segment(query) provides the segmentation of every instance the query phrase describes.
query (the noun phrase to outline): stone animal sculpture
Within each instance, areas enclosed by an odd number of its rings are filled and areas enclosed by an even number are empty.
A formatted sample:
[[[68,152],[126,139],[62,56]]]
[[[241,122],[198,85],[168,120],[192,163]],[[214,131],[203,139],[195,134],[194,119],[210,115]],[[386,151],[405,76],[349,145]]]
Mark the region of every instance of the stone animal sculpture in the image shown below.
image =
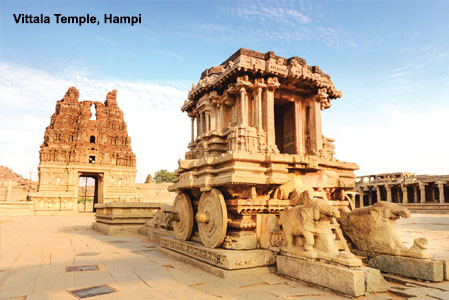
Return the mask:
[[[333,217],[340,218],[340,212],[334,207],[328,203],[328,201],[321,199],[311,199],[308,203],[284,210],[280,215],[280,219],[282,226],[287,248],[291,248],[294,247],[294,236],[304,236],[304,249],[307,251],[313,251],[315,243],[315,236],[322,232],[322,226],[320,226],[320,222]]]
[[[427,252],[427,239],[423,238],[415,239],[414,244],[410,249],[404,246],[396,230],[396,220],[401,217],[410,218],[411,215],[408,209],[395,203],[381,201],[371,206],[362,208],[355,209],[349,212],[341,211],[340,223],[345,234],[352,242],[357,249],[365,251],[367,256],[374,256],[377,254],[387,254],[419,258],[426,258],[431,256]]]

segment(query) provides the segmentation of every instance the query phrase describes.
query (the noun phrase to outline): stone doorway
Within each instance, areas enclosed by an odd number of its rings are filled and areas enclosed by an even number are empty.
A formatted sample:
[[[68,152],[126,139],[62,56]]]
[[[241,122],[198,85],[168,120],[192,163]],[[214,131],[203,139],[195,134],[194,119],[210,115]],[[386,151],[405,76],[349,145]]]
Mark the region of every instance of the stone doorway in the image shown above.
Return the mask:
[[[78,195],[77,199],[78,203],[78,212],[96,212],[95,205],[97,203],[102,203],[103,201],[102,177],[103,177],[101,173],[79,172],[79,180]]]
[[[295,137],[296,133],[295,128],[294,102],[275,103],[274,109],[275,117],[275,141],[280,153],[296,154],[295,143]]]

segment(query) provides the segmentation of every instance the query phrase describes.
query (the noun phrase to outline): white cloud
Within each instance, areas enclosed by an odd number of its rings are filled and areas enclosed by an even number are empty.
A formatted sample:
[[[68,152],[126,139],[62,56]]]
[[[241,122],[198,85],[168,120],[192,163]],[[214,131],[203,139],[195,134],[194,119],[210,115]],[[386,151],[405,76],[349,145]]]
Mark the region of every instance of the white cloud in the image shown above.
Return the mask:
[[[249,3],[245,1],[239,6],[235,9],[235,13],[239,16],[245,18],[249,20],[267,20],[279,22],[283,22],[293,24],[306,24],[312,22],[311,18],[300,11],[298,9],[287,6],[283,3],[275,3],[273,2],[268,5],[265,5],[261,2],[249,2]]]
[[[179,61],[184,61],[184,58],[179,55],[173,51],[169,50],[156,50],[152,53],[164,56],[172,57],[178,60]]]
[[[190,137],[190,120],[185,114],[181,113],[180,108],[187,95],[187,90],[167,85],[160,85],[143,81],[101,80],[90,78],[82,73],[75,73],[71,71],[56,72],[52,74],[23,66],[6,63],[0,63],[0,124],[0,165],[6,165],[25,177],[29,177],[29,172],[32,171],[35,180],[37,176],[37,168],[39,161],[38,151],[43,139],[45,127],[49,125],[51,115],[54,111],[57,100],[61,99],[70,86],[76,86],[80,92],[80,100],[89,100],[104,101],[107,92],[114,89],[118,90],[117,102],[123,111],[128,128],[128,133],[131,137],[133,150],[137,157],[138,182],[143,181],[148,173],[153,173],[162,168],[172,170],[177,168],[177,160],[184,157]]]

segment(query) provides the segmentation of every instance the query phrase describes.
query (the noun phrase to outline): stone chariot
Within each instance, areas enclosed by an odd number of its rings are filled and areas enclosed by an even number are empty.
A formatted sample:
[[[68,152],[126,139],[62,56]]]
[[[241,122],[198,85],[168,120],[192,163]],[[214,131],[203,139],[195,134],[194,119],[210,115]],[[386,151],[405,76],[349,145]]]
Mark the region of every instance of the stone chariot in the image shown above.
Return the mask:
[[[308,66],[303,58],[295,57],[286,59],[271,52],[263,53],[245,49],[240,49],[220,65],[209,68],[203,72],[197,85],[193,85],[182,108],[191,117],[192,127],[191,141],[184,159],[179,161],[179,167],[175,173],[178,179],[169,189],[178,193],[173,207],[173,227],[177,239],[197,241],[210,248],[241,249],[269,248],[283,245],[279,228],[280,222],[279,215],[287,208],[306,203],[312,199],[325,199],[338,209],[349,204],[347,191],[353,189],[355,182],[354,170],[358,169],[357,164],[340,161],[334,158],[332,139],[321,135],[321,110],[331,107],[331,100],[341,97],[341,92],[336,89],[329,76],[321,71],[317,66]],[[332,228],[341,232],[336,221]]]

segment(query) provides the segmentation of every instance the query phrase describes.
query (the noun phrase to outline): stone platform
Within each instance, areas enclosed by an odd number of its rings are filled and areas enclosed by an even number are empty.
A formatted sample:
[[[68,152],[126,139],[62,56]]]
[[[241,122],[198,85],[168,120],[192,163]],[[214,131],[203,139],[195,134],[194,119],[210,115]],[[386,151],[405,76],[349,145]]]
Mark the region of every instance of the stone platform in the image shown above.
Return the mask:
[[[10,202],[0,201],[0,216],[29,216],[34,215],[34,203],[30,201],[22,201]]]
[[[448,272],[449,260],[427,259],[420,259],[405,257],[401,257],[389,255],[379,255],[368,260],[368,265],[383,272],[394,274],[407,277],[435,282],[439,282],[448,279]]]
[[[244,276],[258,276],[272,273],[276,273],[276,266],[259,267],[240,269],[227,270],[219,267],[216,267],[208,263],[201,261],[197,259],[175,251],[166,248],[158,247],[157,249],[160,253],[164,254],[184,263],[191,265],[199,269],[221,278],[227,279]]]
[[[173,237],[160,237],[160,246],[162,247],[182,254],[201,261],[211,265],[217,267],[227,270],[236,270],[254,268],[271,266],[275,264],[275,257],[271,251],[267,250],[229,250],[217,248],[213,249],[208,248],[198,243],[186,241],[181,241],[177,240]]]
[[[378,270],[365,267],[350,268],[328,263],[317,261],[306,260],[280,255],[276,257],[277,273],[284,275],[311,283],[351,296],[361,296],[368,292],[376,292],[385,291],[387,287],[386,283]]]
[[[131,235],[138,234],[141,227],[153,217],[153,213],[161,208],[159,203],[122,202],[114,202],[112,203],[103,203],[94,205],[97,210],[95,216],[97,221],[92,224],[92,229],[96,230],[107,235]]]

